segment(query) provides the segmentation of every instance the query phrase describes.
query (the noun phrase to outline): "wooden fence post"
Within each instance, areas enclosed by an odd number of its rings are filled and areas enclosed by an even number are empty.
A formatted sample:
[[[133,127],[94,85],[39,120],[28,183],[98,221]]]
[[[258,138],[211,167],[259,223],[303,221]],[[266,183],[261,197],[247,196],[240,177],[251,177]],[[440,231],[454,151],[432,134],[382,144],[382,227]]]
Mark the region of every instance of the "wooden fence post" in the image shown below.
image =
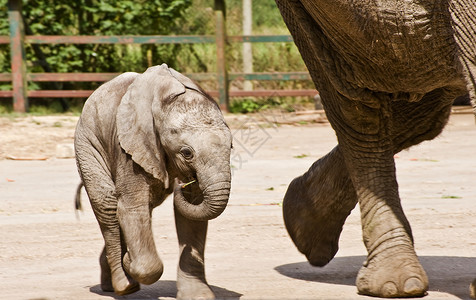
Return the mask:
[[[226,66],[226,57],[225,53],[226,43],[226,9],[224,0],[215,0],[216,31],[216,40],[217,62],[217,70],[218,84],[219,98],[220,106],[222,110],[229,111],[229,103],[228,82],[228,78]]]
[[[24,46],[24,27],[21,12],[22,4],[22,0],[8,0],[8,13],[10,32],[11,65],[13,92],[13,108],[15,112],[24,112],[28,111],[27,85],[26,74],[26,58]]]

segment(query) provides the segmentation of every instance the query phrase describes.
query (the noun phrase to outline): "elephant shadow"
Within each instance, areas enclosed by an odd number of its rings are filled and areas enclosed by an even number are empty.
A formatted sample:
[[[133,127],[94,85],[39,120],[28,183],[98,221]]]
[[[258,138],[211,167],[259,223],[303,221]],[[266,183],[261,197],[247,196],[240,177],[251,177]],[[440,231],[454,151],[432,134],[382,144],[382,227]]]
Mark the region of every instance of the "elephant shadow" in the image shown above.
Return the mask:
[[[429,291],[436,291],[450,294],[462,299],[469,299],[469,285],[476,276],[476,258],[470,257],[429,256],[419,256],[420,261],[428,275],[429,279]],[[351,256],[347,257],[336,257],[326,266],[321,268],[312,266],[307,261],[283,265],[275,267],[275,270],[282,275],[301,280],[341,285],[355,285],[355,281],[358,272],[366,258],[365,256]]]
[[[123,296],[119,296],[111,292],[103,292],[100,285],[95,285],[90,288],[90,292],[100,295],[105,296],[109,296],[115,299],[133,300],[134,299],[155,299],[153,300],[162,299],[175,299],[177,292],[176,281],[167,280],[159,281],[151,285],[141,285],[141,290],[135,293],[128,295]],[[243,295],[226,289],[211,285],[211,288],[215,294],[217,299],[238,299]]]

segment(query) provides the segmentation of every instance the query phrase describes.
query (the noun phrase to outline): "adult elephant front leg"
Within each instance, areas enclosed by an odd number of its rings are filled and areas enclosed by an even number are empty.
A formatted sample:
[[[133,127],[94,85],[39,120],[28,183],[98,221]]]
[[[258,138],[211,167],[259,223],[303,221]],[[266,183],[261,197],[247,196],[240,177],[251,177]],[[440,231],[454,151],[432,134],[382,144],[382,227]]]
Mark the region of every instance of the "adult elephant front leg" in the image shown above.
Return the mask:
[[[283,201],[283,215],[287,231],[300,252],[304,254],[312,265],[319,266],[324,266],[334,257],[338,250],[338,242],[345,220],[357,203],[357,196],[347,171],[340,147],[338,145],[328,154],[314,163],[307,172],[293,180],[288,188]]]
[[[397,297],[420,296],[424,295],[428,288],[428,280],[426,274],[418,260],[414,249],[411,229],[402,209],[398,192],[398,187],[393,156],[395,151],[390,128],[392,124],[390,103],[383,99],[375,99],[371,104],[347,99],[335,92],[331,103],[327,107],[328,117],[336,131],[344,159],[356,192],[360,206],[364,242],[368,252],[367,260],[358,275],[356,284],[359,292],[363,294],[384,297]]]

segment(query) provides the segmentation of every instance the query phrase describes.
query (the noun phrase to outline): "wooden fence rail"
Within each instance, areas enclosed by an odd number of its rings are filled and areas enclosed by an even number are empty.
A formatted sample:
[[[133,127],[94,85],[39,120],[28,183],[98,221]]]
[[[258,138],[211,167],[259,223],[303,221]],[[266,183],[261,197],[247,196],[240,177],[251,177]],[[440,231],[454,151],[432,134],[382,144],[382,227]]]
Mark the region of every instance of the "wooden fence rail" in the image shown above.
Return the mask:
[[[219,98],[220,106],[226,111],[229,107],[229,97],[242,97],[251,96],[258,97],[281,96],[313,96],[318,92],[314,90],[257,90],[243,91],[229,90],[229,82],[233,80],[310,80],[309,72],[265,73],[227,73],[225,55],[227,43],[241,43],[245,42],[256,43],[293,42],[291,35],[274,35],[230,36],[226,35],[223,0],[215,0],[216,36],[209,35],[199,36],[188,35],[178,36],[163,36],[157,35],[137,36],[133,35],[115,36],[64,36],[24,35],[21,13],[21,0],[8,0],[10,31],[10,36],[0,36],[0,44],[10,44],[12,73],[0,73],[0,82],[12,82],[13,89],[9,91],[0,91],[0,98],[13,98],[13,109],[18,112],[24,112],[28,110],[28,98],[41,97],[87,97],[94,91],[90,90],[27,90],[27,82],[77,82],[81,81],[94,82],[102,82],[110,80],[120,73],[28,73],[26,67],[25,44],[182,44],[211,43],[216,44],[217,66],[216,73],[195,73],[186,75],[196,81],[211,80],[216,80],[218,84],[218,90],[208,92],[213,96]]]

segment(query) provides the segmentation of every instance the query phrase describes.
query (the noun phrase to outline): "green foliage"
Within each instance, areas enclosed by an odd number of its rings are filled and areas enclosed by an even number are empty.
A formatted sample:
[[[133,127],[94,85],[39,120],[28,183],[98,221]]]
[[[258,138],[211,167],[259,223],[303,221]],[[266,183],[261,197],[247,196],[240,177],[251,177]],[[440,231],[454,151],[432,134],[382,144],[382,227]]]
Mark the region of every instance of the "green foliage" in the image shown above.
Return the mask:
[[[242,100],[237,100],[231,101],[230,108],[230,112],[235,113],[250,113],[259,111],[262,106],[262,105],[258,104],[256,100],[250,98],[246,98]]]
[[[23,0],[23,15],[25,34],[30,35],[159,35],[172,34],[180,29],[180,21],[185,11],[191,4],[192,0],[156,0],[148,1],[112,0],[108,1],[92,0],[64,0],[59,3],[42,0]],[[59,44],[49,45],[36,44],[25,46],[28,72],[120,72],[133,71],[142,72],[149,66],[166,62],[174,68],[180,45],[127,45]],[[39,82],[28,86],[32,89],[95,89],[101,83],[91,82],[67,82],[63,83]],[[76,106],[84,100],[72,99],[51,100],[47,99],[38,100],[34,99],[35,103],[42,105],[52,106],[60,104],[62,110],[70,109],[71,105]],[[7,0],[0,0],[0,35],[9,35]],[[10,72],[10,57],[8,45],[0,45],[0,72]],[[10,90],[12,85],[1,83],[0,90]],[[31,110],[36,109],[32,105]],[[58,108],[54,106],[53,111]]]
[[[251,113],[258,112],[263,110],[272,109],[270,110],[276,109],[287,112],[293,112],[299,110],[314,109],[314,103],[307,97],[285,97],[274,96],[270,97],[241,98],[233,98],[230,102],[230,113]]]
[[[23,0],[23,15],[26,35],[215,35],[215,27],[214,0],[122,0],[65,0],[61,1]],[[131,71],[142,72],[149,66],[165,63],[183,73],[216,72],[216,50],[213,44],[151,45],[65,44],[36,44],[26,46],[27,66],[29,72],[122,72]],[[293,43],[253,43],[253,63],[255,72],[277,72],[306,70],[299,53]],[[274,0],[253,0],[253,34],[289,34]],[[251,112],[266,108],[277,107],[290,111],[295,109],[295,98],[278,98],[281,100],[257,99],[234,99],[232,110],[240,112]],[[242,0],[226,0],[227,12],[227,35],[242,35]],[[84,99],[33,99],[30,110],[41,110],[35,106],[51,106],[51,112],[66,110],[80,110]],[[96,89],[102,82],[29,82],[29,89]],[[305,81],[258,81],[254,83],[254,89],[294,89],[313,88],[312,83]],[[242,43],[229,43],[227,47],[227,65],[229,72],[242,72]],[[7,0],[0,0],[0,35],[9,35]],[[0,72],[10,72],[10,45],[0,45]],[[216,90],[218,86],[215,81],[203,81],[199,83],[207,90]],[[236,80],[230,83],[231,87],[241,89],[244,82]],[[11,84],[7,82],[0,82],[0,90],[11,90]]]
[[[10,114],[12,111],[12,107],[11,103],[7,103],[3,102],[0,105],[0,116],[4,116],[6,114]]]
[[[253,72],[283,72],[306,71],[307,69],[296,46],[292,43],[252,43],[253,63]],[[275,0],[253,0],[252,3],[253,34],[260,35],[287,35],[289,32],[276,5]],[[236,98],[232,99],[230,111],[243,113],[254,112],[265,109],[274,108],[278,108],[287,111],[294,111],[298,108],[306,106],[313,103],[313,99],[309,97],[272,97],[264,99],[260,98],[242,99]],[[227,31],[228,35],[242,35],[242,0],[226,0],[227,8]],[[282,90],[285,89],[314,89],[315,87],[311,81],[253,81],[253,85],[254,89]],[[227,45],[227,67],[230,72],[243,72],[243,66],[242,43],[233,43]],[[229,84],[237,89],[241,89],[243,85],[243,81],[233,81]]]
[[[177,30],[179,22],[186,8],[191,5],[191,0],[172,0],[136,1],[114,0],[110,1],[86,0],[64,0],[57,4],[42,0],[23,0],[23,15],[26,35],[155,35],[170,34]],[[86,45],[76,44],[70,45],[61,44],[57,45],[43,45],[27,46],[26,53],[30,72],[108,72],[143,71],[151,61],[147,59],[147,51],[151,52],[154,57],[166,61],[173,52],[169,49],[152,45],[135,46],[131,47],[126,45]],[[7,0],[0,0],[0,35],[8,35],[8,12],[6,6]],[[9,60],[2,46],[0,57],[0,72],[9,72]]]

